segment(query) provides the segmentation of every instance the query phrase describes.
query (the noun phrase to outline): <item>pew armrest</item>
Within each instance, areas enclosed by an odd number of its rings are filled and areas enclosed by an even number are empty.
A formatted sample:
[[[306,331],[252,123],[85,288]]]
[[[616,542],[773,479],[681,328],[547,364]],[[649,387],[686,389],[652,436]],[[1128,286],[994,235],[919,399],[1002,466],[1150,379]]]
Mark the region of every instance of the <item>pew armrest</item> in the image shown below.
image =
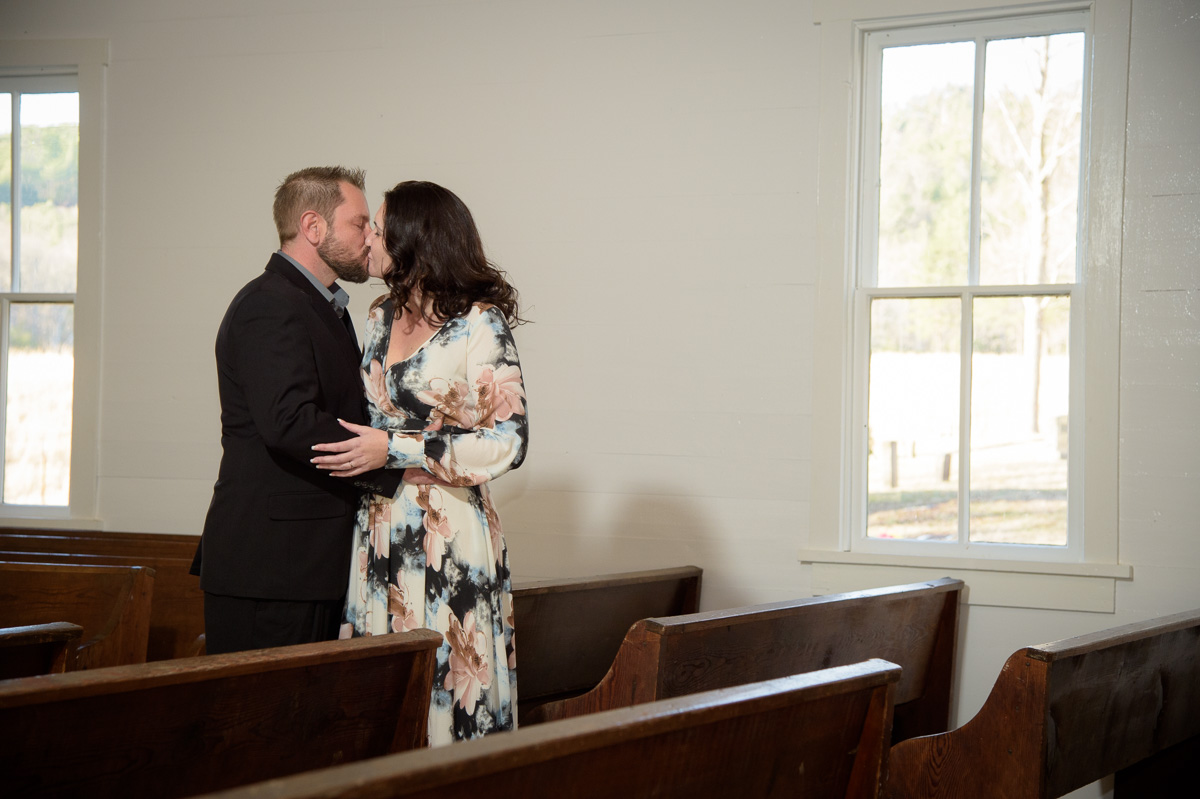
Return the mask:
[[[82,627],[65,621],[0,629],[0,679],[7,679],[65,672],[73,663],[71,657],[82,635]]]

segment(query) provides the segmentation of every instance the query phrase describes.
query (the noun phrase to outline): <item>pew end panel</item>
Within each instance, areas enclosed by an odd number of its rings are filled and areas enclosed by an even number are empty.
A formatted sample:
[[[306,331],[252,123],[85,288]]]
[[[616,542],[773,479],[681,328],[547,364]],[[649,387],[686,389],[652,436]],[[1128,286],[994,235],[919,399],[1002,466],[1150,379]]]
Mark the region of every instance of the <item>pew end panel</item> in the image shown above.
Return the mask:
[[[0,763],[8,796],[177,797],[223,789],[280,776],[425,746],[436,651],[443,638],[434,631],[419,630],[407,633],[183,659],[8,681],[0,685]],[[79,723],[102,718],[105,723]]]
[[[896,690],[893,740],[944,731],[948,728],[962,580],[944,578],[934,581],[665,618],[647,618],[630,629],[611,668],[597,687],[584,695],[546,704],[536,710],[534,720],[563,718],[675,696],[852,663],[878,657],[900,664],[904,671]]]
[[[0,562],[0,626],[19,626],[65,621],[83,627],[81,640],[74,652],[68,655],[67,670],[86,669],[145,662],[147,650],[155,571],[148,567],[11,562]]]
[[[336,796],[346,799],[391,796],[439,798],[497,796],[541,798],[637,796],[674,797],[733,796],[876,797],[890,738],[891,704],[900,669],[892,663],[874,661],[680,697],[516,730],[473,741],[275,780],[214,796],[208,799],[308,799]]]
[[[637,621],[646,617],[684,615],[698,611],[702,569],[692,566],[603,575],[593,577],[524,582],[513,586],[514,623],[518,638],[519,718],[523,722],[536,716],[530,712],[539,704],[583,693],[598,684],[611,665],[629,628]]]
[[[64,622],[0,628],[0,680],[65,672],[70,659],[81,639],[83,628],[78,625]]]
[[[981,711],[961,728],[947,733],[904,741],[892,748],[885,795],[891,797],[1057,797],[1114,773],[1132,796],[1142,795],[1133,786],[1155,785],[1164,769],[1178,768],[1181,751],[1195,751],[1200,737],[1200,611],[1193,611],[1025,649],[1010,655]]]

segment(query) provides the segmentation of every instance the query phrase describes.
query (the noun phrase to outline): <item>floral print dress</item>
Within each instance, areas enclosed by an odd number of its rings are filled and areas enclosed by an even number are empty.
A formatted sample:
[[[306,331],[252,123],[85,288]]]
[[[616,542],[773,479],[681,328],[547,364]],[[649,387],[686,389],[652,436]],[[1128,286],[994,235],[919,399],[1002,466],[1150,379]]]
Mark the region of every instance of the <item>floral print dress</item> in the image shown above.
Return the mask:
[[[401,484],[395,497],[365,496],[358,513],[342,637],[400,632],[422,627],[442,632],[444,641],[438,653],[429,721],[429,743],[434,746],[516,727],[516,673],[509,561],[500,524],[486,482],[521,464],[525,456],[528,430],[521,373],[512,333],[499,309],[477,304],[464,316],[448,320],[417,352],[404,361],[386,365],[394,303],[385,296],[372,305],[364,334],[363,373],[372,425],[390,432],[387,468],[422,468],[450,486]]]

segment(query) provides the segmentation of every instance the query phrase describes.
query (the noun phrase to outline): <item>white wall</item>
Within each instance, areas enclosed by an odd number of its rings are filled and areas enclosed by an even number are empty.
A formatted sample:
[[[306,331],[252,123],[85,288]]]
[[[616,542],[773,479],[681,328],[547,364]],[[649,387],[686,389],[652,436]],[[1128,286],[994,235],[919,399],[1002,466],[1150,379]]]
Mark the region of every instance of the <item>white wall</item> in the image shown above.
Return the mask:
[[[496,483],[514,567],[520,577],[581,574],[691,562],[704,567],[706,607],[768,601],[809,593],[809,576],[795,556],[807,542],[812,427],[838,422],[812,418],[813,353],[839,332],[814,329],[819,43],[810,3],[779,0],[449,0],[438,2],[44,0],[0,3],[0,38],[109,38],[99,513],[106,529],[197,533],[221,453],[212,341],[228,299],[263,266],[274,245],[269,207],[278,179],[299,166],[337,161],[367,168],[371,205],[392,182],[413,177],[439,181],[459,193],[475,212],[491,256],[511,274],[535,323],[517,331],[531,408],[531,454],[526,466]],[[977,710],[1006,655],[1020,646],[1200,605],[1200,323],[1200,87],[1200,1],[1134,0],[1132,27],[1121,332],[1120,550],[1135,579],[1118,585],[1117,615],[969,607],[966,614],[960,720]],[[378,288],[353,293],[358,319]]]
[[[218,322],[235,290],[260,271],[275,244],[269,212],[274,186],[301,165],[340,162],[366,167],[370,202],[401,178],[434,179],[458,192],[474,211],[491,256],[511,274],[535,323],[517,331],[531,406],[531,455],[525,467],[497,483],[515,570],[526,577],[693,563],[706,567],[706,604],[728,605],[793,595],[804,588],[795,553],[808,480],[811,252],[815,217],[815,31],[807,5],[785,2],[347,2],[73,2],[5,3],[0,11],[2,35],[35,38],[103,37],[110,39],[99,514],[106,529],[199,533],[219,460],[219,423],[212,344]],[[359,319],[379,287],[353,293]]]

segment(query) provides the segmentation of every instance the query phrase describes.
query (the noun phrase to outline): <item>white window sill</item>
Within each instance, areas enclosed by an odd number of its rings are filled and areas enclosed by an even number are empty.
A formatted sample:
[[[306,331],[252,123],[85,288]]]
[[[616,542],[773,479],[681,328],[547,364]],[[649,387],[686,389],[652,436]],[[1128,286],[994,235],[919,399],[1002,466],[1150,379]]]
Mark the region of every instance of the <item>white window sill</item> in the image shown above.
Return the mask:
[[[1132,579],[1132,567],[1128,565],[1095,563],[1059,563],[872,554],[821,550],[800,550],[798,560],[812,567],[812,589],[815,594],[837,593],[933,579],[948,576],[962,579],[966,585],[963,602],[972,605],[1115,613],[1115,581]]]

